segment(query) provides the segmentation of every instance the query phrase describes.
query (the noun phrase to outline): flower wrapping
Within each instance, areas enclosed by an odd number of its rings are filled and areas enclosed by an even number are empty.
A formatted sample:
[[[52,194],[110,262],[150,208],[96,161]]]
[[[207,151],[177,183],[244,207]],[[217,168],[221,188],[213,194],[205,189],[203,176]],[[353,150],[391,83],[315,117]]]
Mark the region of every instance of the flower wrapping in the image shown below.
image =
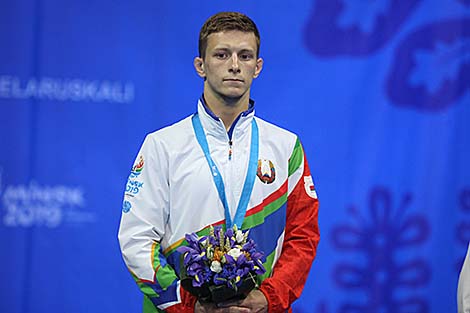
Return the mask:
[[[215,228],[211,226],[208,235],[200,237],[194,233],[185,235],[188,246],[179,247],[178,251],[182,254],[181,279],[181,286],[204,302],[213,302],[217,303],[237,299],[243,299],[256,285],[256,275],[265,274],[265,269],[261,260],[263,253],[256,250],[256,245],[254,241],[248,238],[249,230],[245,232],[235,227],[224,232],[221,227]]]

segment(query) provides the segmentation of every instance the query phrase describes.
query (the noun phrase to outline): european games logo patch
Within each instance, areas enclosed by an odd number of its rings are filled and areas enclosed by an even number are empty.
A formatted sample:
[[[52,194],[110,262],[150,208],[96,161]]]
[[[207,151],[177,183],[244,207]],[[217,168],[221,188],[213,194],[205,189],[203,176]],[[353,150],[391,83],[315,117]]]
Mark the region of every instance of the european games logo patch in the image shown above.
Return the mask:
[[[131,171],[131,177],[134,178],[140,175],[143,169],[144,165],[144,159],[142,155],[140,155],[137,162],[134,165]]]
[[[257,174],[258,178],[264,183],[266,184],[270,184],[275,181],[276,174],[275,169],[273,163],[269,160],[263,159],[259,159],[258,161]]]
[[[139,156],[131,170],[126,187],[125,194],[129,196],[133,196],[138,194],[144,183],[135,179],[142,173],[144,165],[144,159],[142,155],[139,155]]]

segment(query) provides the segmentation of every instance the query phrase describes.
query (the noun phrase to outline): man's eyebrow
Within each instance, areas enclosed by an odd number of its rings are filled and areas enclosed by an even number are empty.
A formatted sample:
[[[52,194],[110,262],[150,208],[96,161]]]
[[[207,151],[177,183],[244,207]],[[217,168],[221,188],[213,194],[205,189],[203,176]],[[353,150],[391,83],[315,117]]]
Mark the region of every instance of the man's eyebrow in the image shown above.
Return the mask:
[[[224,47],[214,47],[214,51],[230,51],[234,50],[232,48],[223,46]],[[255,50],[251,48],[243,48],[239,50],[238,53],[244,53],[248,52],[250,53],[254,53]]]
[[[227,47],[226,47],[214,47],[214,50],[225,50],[226,51],[231,49]]]

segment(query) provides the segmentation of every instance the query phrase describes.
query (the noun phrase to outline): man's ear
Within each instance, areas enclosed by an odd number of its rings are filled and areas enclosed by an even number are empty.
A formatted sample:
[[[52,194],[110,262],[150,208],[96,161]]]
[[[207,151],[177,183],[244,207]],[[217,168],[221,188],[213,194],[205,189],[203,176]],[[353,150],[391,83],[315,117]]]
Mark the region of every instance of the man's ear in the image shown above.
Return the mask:
[[[204,63],[202,58],[200,57],[195,57],[193,64],[194,64],[194,67],[197,73],[200,77],[205,78],[206,76],[204,68]]]
[[[255,72],[253,76],[253,78],[257,78],[259,75],[263,67],[263,64],[264,62],[262,58],[258,58],[256,61],[256,65]]]

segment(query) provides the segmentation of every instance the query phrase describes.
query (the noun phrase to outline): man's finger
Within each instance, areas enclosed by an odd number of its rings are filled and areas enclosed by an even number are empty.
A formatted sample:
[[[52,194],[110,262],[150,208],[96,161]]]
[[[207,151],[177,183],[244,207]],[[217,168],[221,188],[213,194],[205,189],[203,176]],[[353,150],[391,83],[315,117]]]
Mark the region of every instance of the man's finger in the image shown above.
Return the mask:
[[[220,308],[224,308],[233,306],[237,306],[241,304],[244,301],[242,300],[229,300],[231,301],[222,302],[217,304],[216,306]]]
[[[234,306],[229,307],[225,308],[224,312],[227,313],[250,313],[250,309],[249,308]]]

